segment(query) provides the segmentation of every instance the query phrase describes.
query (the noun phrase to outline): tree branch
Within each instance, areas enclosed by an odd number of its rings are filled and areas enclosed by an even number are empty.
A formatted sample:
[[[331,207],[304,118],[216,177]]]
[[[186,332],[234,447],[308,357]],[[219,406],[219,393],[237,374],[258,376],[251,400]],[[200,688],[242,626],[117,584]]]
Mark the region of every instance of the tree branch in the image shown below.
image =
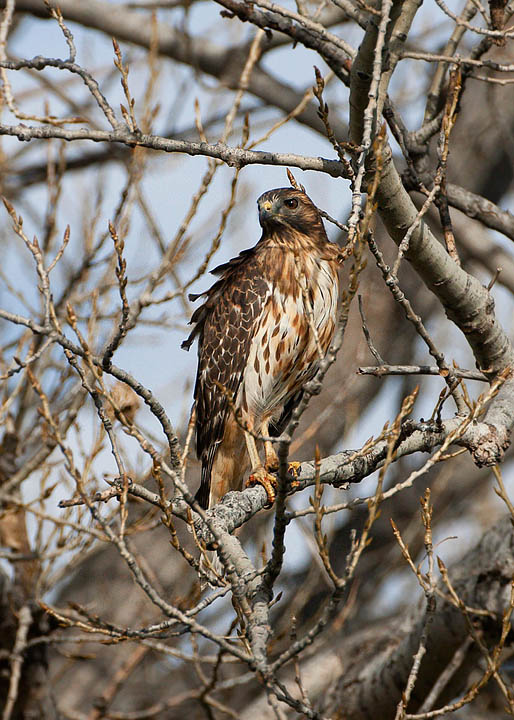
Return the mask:
[[[214,144],[183,141],[139,133],[133,133],[127,130],[106,131],[84,128],[75,130],[51,126],[29,127],[22,123],[15,126],[0,125],[0,135],[16,136],[20,141],[28,141],[35,139],[59,138],[68,141],[88,140],[96,142],[120,143],[132,147],[137,146],[172,153],[183,153],[193,156],[204,156],[221,160],[230,166],[239,168],[252,164],[297,167],[304,170],[313,170],[326,173],[334,177],[346,177],[346,169],[340,161],[298,155],[290,153],[279,153],[247,150],[218,143]]]
[[[494,301],[486,288],[454,262],[423,220],[418,220],[418,212],[403,184],[394,164],[390,147],[386,145],[382,150],[382,172],[376,193],[379,213],[392,239],[399,245],[410,228],[416,223],[405,257],[409,260],[427,286],[440,300],[448,317],[461,329],[475,356],[478,367],[491,381],[507,368],[514,368],[514,351],[507,335],[500,325],[494,313]],[[497,397],[489,407],[486,420],[490,427],[490,433],[472,453],[477,465],[492,465],[500,461],[508,445],[511,429],[514,424],[514,378],[508,378]],[[373,68],[373,49],[378,31],[375,24],[370,23],[352,69],[352,82],[350,112],[351,139],[356,143],[360,142],[363,131],[363,102],[359,98],[366,97]],[[398,46],[397,51],[406,38],[409,25],[418,6],[416,1],[401,4],[401,16],[396,30],[392,28],[391,33],[397,33]]]
[[[416,651],[425,621],[426,607],[412,607],[408,619],[404,615],[377,632],[367,630],[345,641],[344,648],[345,658],[339,690],[339,701],[351,720],[370,720],[376,716],[376,708],[380,707],[383,720],[393,718]],[[510,602],[511,583],[514,572],[514,529],[509,515],[485,533],[476,547],[454,566],[449,573],[454,590],[465,606],[480,610],[483,614],[477,615],[471,610],[473,621],[481,630],[489,648],[498,642],[501,633],[502,617]],[[444,581],[439,581],[437,607],[433,616],[427,643],[427,652],[422,662],[408,710],[412,712],[419,707],[451,660],[456,649],[465,642],[469,634],[469,627],[463,612],[449,600]],[[458,671],[452,676],[438,699],[438,707],[442,706],[462,691],[470,671],[475,668],[481,651],[473,643],[469,648]]]
[[[319,477],[321,483],[344,489],[347,484],[359,483],[382,466],[386,458],[389,445],[389,438],[375,443],[367,452],[350,450],[339,453],[321,460]],[[221,502],[206,513],[208,517],[216,518],[226,531],[231,532],[245,523],[254,515],[265,507],[268,502],[267,493],[262,486],[256,486],[239,492],[233,491],[226,494]],[[404,430],[407,437],[401,441],[395,451],[395,459],[420,452],[430,452],[444,443],[453,434],[457,433],[463,424],[463,418],[456,417],[438,424],[432,423],[406,424]],[[486,423],[472,422],[457,440],[458,445],[472,449],[480,446],[484,438],[490,436],[490,428]],[[314,462],[302,462],[298,469],[298,478],[290,493],[298,492],[314,485],[316,481],[316,468]],[[208,544],[214,541],[202,521],[198,519],[195,523],[198,535]],[[186,504],[178,499],[172,502],[173,512],[185,519],[187,511]]]
[[[156,26],[158,55],[170,58],[218,79],[227,87],[236,88],[249,49],[246,45],[223,48],[203,38],[192,37],[159,20]],[[104,33],[108,36],[148,49],[152,48],[152,24],[139,12],[120,7],[114,14],[111,4],[100,0],[90,0],[86,3],[76,0],[59,0],[58,5],[65,20],[75,22]],[[258,67],[254,69],[247,91],[272,107],[277,107],[287,114],[301,102],[302,96],[288,85],[281,82],[271,74]],[[20,0],[16,5],[16,10],[29,13],[43,19],[49,19],[49,14],[40,0]],[[323,126],[319,119],[315,105],[311,102],[295,119],[323,133]],[[337,122],[336,132],[341,138],[348,132],[342,123]],[[334,19],[330,14],[329,21]]]

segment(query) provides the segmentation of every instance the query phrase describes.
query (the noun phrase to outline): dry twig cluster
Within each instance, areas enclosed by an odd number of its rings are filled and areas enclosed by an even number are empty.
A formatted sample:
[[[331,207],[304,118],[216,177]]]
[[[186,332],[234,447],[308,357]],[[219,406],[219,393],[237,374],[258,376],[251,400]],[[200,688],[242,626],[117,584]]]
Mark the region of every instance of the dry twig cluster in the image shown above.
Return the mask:
[[[0,26],[2,181],[6,223],[3,229],[0,484],[0,691],[3,719],[46,718],[136,720],[155,717],[364,719],[499,718],[514,714],[514,696],[507,662],[512,653],[514,542],[510,439],[514,418],[514,354],[510,322],[514,289],[514,216],[503,206],[513,185],[511,136],[514,129],[512,2],[466,0],[457,10],[440,1],[422,8],[420,0],[338,0],[278,5],[267,0],[143,0],[113,7],[104,0],[5,1]],[[194,368],[173,354],[190,315],[189,290],[205,286],[214,255],[231,252],[229,236],[246,236],[245,197],[258,195],[245,178],[256,165],[283,178],[286,167],[311,172],[302,179],[348,259],[336,340],[276,445],[281,468],[274,512],[263,512],[268,498],[260,486],[229,494],[208,512],[193,501],[199,472],[192,452],[194,422],[187,414]],[[36,27],[61,43],[67,59],[38,53]],[[109,65],[87,69],[82,46],[93,35]],[[327,212],[317,185],[334,189],[336,220]],[[324,147],[323,155],[304,152],[300,127]],[[286,470],[288,459],[299,459],[297,483],[292,488]],[[190,115],[183,128],[169,122],[188,103]],[[153,376],[134,360],[139,352],[155,366]],[[214,572],[210,550],[217,550],[225,572]],[[171,202],[163,208],[160,172]],[[367,441],[347,450],[365,427]],[[209,33],[201,31],[203,12],[209,17]]]

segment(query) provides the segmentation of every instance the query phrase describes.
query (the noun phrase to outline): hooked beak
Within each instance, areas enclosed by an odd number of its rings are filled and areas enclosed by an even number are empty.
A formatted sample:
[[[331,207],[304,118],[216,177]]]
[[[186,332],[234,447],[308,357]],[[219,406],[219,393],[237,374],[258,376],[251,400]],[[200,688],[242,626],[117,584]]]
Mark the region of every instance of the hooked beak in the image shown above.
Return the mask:
[[[261,223],[265,222],[271,219],[274,215],[273,208],[273,203],[269,200],[263,200],[259,205],[259,219]]]

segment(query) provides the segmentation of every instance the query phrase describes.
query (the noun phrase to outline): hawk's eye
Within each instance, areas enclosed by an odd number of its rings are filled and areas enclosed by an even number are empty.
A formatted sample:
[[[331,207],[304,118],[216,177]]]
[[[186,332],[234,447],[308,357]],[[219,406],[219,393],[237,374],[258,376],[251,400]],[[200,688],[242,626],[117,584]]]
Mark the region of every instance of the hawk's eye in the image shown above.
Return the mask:
[[[298,207],[298,200],[295,198],[285,199],[284,203],[287,207],[293,209]]]

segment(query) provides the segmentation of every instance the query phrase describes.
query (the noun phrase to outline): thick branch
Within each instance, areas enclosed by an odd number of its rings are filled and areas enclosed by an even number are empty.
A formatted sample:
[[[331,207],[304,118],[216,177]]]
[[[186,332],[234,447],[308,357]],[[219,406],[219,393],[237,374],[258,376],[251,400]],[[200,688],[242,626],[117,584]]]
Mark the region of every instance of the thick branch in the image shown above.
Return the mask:
[[[453,183],[447,183],[446,188],[448,203],[453,207],[459,210],[469,217],[482,222],[485,226],[500,232],[514,241],[514,215],[507,210],[503,210],[494,203],[480,195]],[[432,183],[432,178],[429,173],[419,176],[423,183],[429,188]],[[416,190],[407,173],[402,178],[407,189]]]
[[[424,624],[426,608],[413,608],[408,619],[404,615],[388,626],[361,633],[344,642],[345,663],[341,674],[340,703],[351,720],[370,720],[376,717],[376,708],[380,706],[380,717],[386,720],[394,718],[396,707],[406,683]],[[471,616],[483,633],[483,638],[490,647],[499,640],[502,616],[509,604],[512,577],[514,573],[514,530],[510,515],[485,533],[477,546],[449,571],[450,580],[460,599],[469,607],[489,611],[487,615]],[[457,649],[465,642],[469,634],[468,624],[461,611],[439,596],[437,608],[430,626],[427,649],[412,696],[409,711],[415,711],[421,704]],[[437,707],[442,706],[462,691],[469,672],[475,668],[480,653],[473,643],[465,655],[463,662],[438,700]],[[441,581],[438,588],[447,596],[448,592]]]
[[[380,468],[386,458],[389,442],[387,438],[377,443],[368,451],[359,455],[356,450],[345,451],[323,459],[320,468],[320,482],[341,488],[348,483],[357,483]],[[245,523],[268,503],[268,497],[263,487],[259,485],[239,492],[234,491],[227,493],[221,502],[207,512],[208,517],[214,518],[224,530],[231,532]],[[445,440],[462,425],[462,417],[444,421],[439,425],[426,423],[418,424],[398,446],[395,452],[395,459],[419,452],[429,452],[442,445]],[[490,427],[484,423],[473,423],[467,428],[458,441],[459,445],[474,449],[481,446],[485,439],[490,436]],[[314,462],[305,462],[300,464],[297,483],[291,492],[297,492],[315,484],[316,473]],[[207,543],[213,542],[213,538],[200,520],[196,522],[198,535]],[[173,502],[173,510],[178,516],[187,517],[187,507],[183,501],[177,500]]]
[[[478,367],[491,381],[506,368],[514,368],[514,351],[507,335],[501,327],[494,313],[494,302],[486,288],[454,262],[422,219],[412,233],[408,250],[405,255],[428,287],[440,300],[447,315],[463,332],[475,356]],[[383,168],[376,195],[380,215],[391,237],[399,246],[408,230],[419,220],[417,210],[402,182],[393,161],[390,147],[386,145],[382,152]],[[514,379],[508,379],[488,410],[487,421],[491,427],[490,437],[474,450],[473,457],[478,465],[493,464],[501,460],[509,441],[510,432],[514,421]],[[352,95],[350,125],[353,142],[360,143],[364,121],[360,94],[367,95],[373,64],[373,52],[377,31],[375,24],[370,24],[352,69]],[[412,11],[419,6],[415,1],[402,5],[402,33],[408,29],[405,20],[414,16]],[[401,39],[405,41],[406,35],[402,34]]]
[[[252,4],[238,0],[217,0],[218,3],[226,8],[244,22],[248,21],[261,28],[277,30],[286,34],[296,42],[300,42],[305,46],[318,52],[341,80],[347,84],[349,79],[349,71],[350,67],[349,58],[354,56],[354,50],[348,46],[343,41],[327,32],[320,26],[303,17],[297,24],[291,17],[292,13],[282,14],[269,9],[263,9],[256,7]]]
[[[463,332],[475,356],[478,368],[491,380],[508,367],[514,368],[514,351],[507,335],[499,324],[494,312],[494,302],[487,289],[455,263],[422,220],[412,234],[407,257],[427,286],[440,300],[447,315]],[[390,155],[388,156],[377,193],[380,214],[392,238],[399,245],[408,229],[416,219],[417,211],[402,183]],[[475,451],[474,457],[476,464],[493,464],[501,460],[504,451],[508,445],[511,427],[514,423],[514,381],[511,377],[505,382],[500,392],[489,408],[486,420],[492,427],[491,440]]]
[[[364,114],[368,101],[368,96],[372,79],[375,50],[379,29],[378,21],[371,17],[368,23],[368,27],[351,69],[350,100],[350,130],[351,138],[358,146],[361,142],[364,128]],[[400,56],[400,50],[406,38],[415,14],[421,4],[418,0],[409,0],[409,2],[400,2],[396,0],[393,4],[384,42],[384,53],[387,53],[387,65],[381,74],[378,91],[376,111],[374,119],[372,140],[378,126],[387,94],[387,90],[389,82]]]
[[[469,217],[481,221],[485,226],[496,230],[502,233],[507,237],[514,241],[514,215],[507,210],[502,210],[496,205],[482,196],[472,192],[452,183],[448,183],[446,187],[448,202],[454,207],[460,210]]]

